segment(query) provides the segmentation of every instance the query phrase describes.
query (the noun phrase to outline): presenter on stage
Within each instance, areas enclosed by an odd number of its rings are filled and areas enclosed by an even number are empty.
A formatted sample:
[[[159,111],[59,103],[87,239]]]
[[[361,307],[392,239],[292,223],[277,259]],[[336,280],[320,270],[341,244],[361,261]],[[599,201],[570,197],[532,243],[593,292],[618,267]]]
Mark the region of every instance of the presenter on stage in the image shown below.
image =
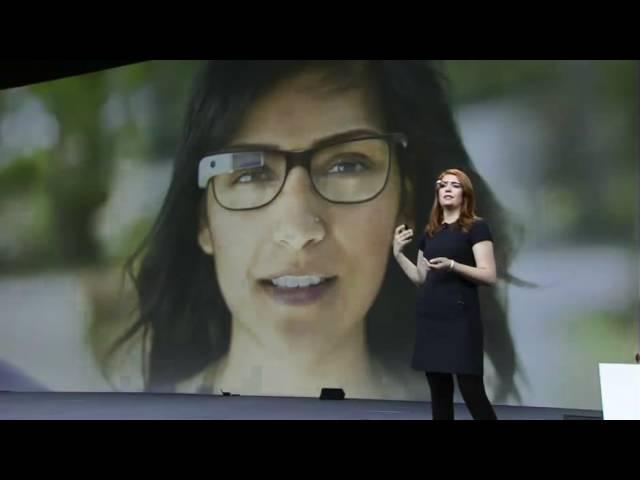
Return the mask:
[[[491,286],[497,281],[492,236],[488,223],[476,215],[473,185],[468,176],[459,169],[449,169],[439,175],[435,184],[435,196],[430,216],[425,230],[419,238],[417,260],[415,265],[401,252],[412,240],[414,231],[403,225],[396,228],[393,249],[396,260],[407,275],[419,288],[416,310],[416,336],[412,367],[424,371],[431,391],[433,420],[454,420],[454,375],[463,398],[473,418],[479,420],[495,420],[496,416],[487,396],[483,379],[483,329],[478,292],[478,286]]]

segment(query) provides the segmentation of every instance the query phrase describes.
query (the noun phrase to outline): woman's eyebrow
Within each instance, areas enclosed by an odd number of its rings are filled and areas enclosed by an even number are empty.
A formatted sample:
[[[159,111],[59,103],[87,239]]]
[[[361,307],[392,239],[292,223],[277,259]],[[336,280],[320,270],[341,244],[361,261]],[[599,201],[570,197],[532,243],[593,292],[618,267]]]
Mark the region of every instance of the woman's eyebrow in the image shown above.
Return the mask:
[[[373,129],[363,128],[359,128],[326,136],[314,141],[309,148],[318,148],[325,145],[357,138],[370,135],[380,135],[381,132]],[[227,149],[232,150],[281,150],[280,146],[276,144],[264,143],[256,143],[247,142],[243,143],[235,143],[229,146]]]
[[[348,140],[371,135],[381,135],[381,132],[373,129],[363,128],[359,128],[346,131],[327,136],[317,140],[312,144],[312,148],[316,148],[321,147],[324,145],[342,141],[348,141]]]

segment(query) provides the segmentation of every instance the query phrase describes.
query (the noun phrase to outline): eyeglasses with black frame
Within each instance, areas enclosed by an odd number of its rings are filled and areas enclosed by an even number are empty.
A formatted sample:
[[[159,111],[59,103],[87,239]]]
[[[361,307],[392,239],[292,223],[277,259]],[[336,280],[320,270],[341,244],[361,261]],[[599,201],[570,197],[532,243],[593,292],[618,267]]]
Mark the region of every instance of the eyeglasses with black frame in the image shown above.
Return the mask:
[[[303,167],[308,173],[314,189],[323,199],[335,204],[355,204],[371,201],[385,189],[390,175],[392,159],[397,147],[407,148],[407,137],[400,133],[369,134],[333,141],[302,151],[287,151],[271,148],[259,148],[248,150],[240,148],[217,152],[201,159],[198,171],[198,184],[203,190],[211,183],[216,201],[224,208],[230,210],[251,210],[261,208],[274,201],[282,190],[290,171],[297,166]]]

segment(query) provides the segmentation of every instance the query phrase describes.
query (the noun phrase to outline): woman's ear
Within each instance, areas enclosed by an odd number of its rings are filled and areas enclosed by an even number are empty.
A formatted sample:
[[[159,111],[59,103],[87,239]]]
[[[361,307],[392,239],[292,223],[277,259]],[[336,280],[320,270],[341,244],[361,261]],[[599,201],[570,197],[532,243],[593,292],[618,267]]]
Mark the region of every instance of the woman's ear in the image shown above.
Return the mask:
[[[198,242],[201,248],[205,254],[210,255],[214,254],[213,244],[210,232],[208,225],[201,225],[198,234]]]
[[[206,195],[202,200],[199,211],[198,244],[204,253],[208,255],[214,255],[214,248],[212,234],[209,225],[209,220],[207,215],[206,202]]]
[[[402,184],[402,191],[401,202],[396,221],[396,225],[406,224],[409,228],[414,229],[415,225],[415,220],[413,208],[414,202],[414,190],[413,183],[410,179],[405,177]]]

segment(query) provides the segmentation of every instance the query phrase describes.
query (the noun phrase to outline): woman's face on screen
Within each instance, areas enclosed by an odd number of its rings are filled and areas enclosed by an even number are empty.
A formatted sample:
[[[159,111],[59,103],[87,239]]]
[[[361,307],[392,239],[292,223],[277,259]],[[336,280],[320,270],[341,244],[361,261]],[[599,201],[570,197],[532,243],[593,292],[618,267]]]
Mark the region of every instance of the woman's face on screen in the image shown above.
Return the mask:
[[[291,170],[278,196],[270,204],[254,210],[236,211],[223,208],[215,198],[210,184],[207,190],[207,213],[198,237],[202,250],[214,256],[217,276],[224,299],[232,314],[234,334],[242,328],[261,344],[285,350],[313,348],[328,351],[363,327],[363,321],[379,290],[385,273],[393,232],[399,212],[400,186],[398,166],[392,157],[389,178],[383,191],[371,201],[357,204],[332,204],[314,191],[308,172],[298,165]],[[283,150],[304,150],[334,136],[359,131],[383,133],[382,122],[363,89],[352,89],[329,92],[319,87],[320,75],[308,72],[284,80],[254,105],[228,146],[254,149],[266,145]]]

